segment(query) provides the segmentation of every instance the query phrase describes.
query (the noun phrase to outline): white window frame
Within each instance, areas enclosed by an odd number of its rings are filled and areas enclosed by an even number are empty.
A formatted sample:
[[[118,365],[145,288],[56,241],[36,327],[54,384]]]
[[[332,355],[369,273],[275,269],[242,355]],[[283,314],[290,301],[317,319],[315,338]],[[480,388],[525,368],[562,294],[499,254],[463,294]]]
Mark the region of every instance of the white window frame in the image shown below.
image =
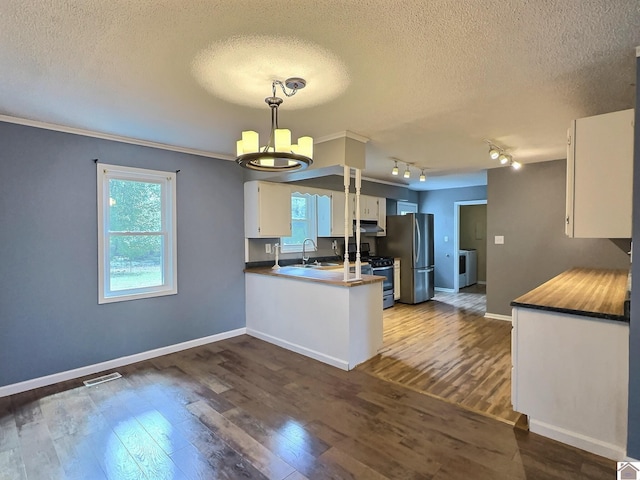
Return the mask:
[[[416,203],[399,201],[397,203],[397,215],[404,215],[408,213],[418,213],[418,206]]]
[[[177,294],[177,263],[176,176],[175,172],[167,172],[97,163],[97,192],[98,244],[99,304]],[[163,236],[163,284],[158,286],[135,288],[124,290],[110,291],[110,276],[109,253],[110,244],[109,215],[110,202],[109,193],[109,181],[112,179],[137,181],[151,183],[160,183],[162,192],[161,203],[162,228],[160,232],[117,232],[118,235],[129,234],[157,234]]]
[[[317,246],[317,196],[313,194],[308,194],[297,192],[291,192],[291,198],[296,197],[304,197],[308,199],[307,206],[307,222],[309,226],[308,231],[308,238],[311,238]],[[289,237],[280,237],[281,253],[301,253],[303,249],[302,243],[298,244],[291,244],[285,245],[284,239]],[[293,220],[293,209],[291,221],[293,231],[293,223],[298,220]]]

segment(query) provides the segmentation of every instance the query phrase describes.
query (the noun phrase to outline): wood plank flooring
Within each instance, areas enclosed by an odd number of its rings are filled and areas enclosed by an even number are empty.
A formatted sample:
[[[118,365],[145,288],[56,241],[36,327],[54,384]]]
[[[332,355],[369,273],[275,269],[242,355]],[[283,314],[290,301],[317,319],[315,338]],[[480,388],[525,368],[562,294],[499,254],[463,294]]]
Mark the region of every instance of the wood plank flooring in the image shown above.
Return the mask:
[[[615,463],[530,433],[514,430],[511,426],[357,370],[345,372],[245,335],[118,369],[124,378],[88,388],[79,379],[0,399],[0,480],[72,479],[280,479],[418,479],[445,480],[469,479],[551,480],[615,478]]]
[[[432,301],[416,305],[397,304],[393,307],[384,311],[384,345],[381,354],[357,368],[381,379],[398,383],[405,386],[498,418],[514,424],[521,416],[511,408],[511,345],[510,340],[511,326],[509,322],[484,318],[486,307],[485,286],[477,285],[461,290],[458,294],[438,292]]]

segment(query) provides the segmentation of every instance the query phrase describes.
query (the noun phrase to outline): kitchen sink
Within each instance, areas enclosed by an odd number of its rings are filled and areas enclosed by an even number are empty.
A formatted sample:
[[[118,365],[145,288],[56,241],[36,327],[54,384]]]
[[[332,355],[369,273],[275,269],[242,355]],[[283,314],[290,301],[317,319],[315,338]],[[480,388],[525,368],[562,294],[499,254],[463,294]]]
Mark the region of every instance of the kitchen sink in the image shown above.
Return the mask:
[[[339,263],[327,262],[311,262],[313,263],[303,264],[296,264],[292,265],[293,267],[304,268],[319,268],[323,267],[340,266],[340,264]]]

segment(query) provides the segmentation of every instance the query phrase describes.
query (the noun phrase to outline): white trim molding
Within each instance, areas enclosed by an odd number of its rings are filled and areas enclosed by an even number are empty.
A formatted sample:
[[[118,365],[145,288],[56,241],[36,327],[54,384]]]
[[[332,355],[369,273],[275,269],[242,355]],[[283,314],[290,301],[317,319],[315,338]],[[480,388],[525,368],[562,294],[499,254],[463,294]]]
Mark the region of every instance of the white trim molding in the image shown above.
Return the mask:
[[[333,366],[340,369],[347,371],[349,370],[349,361],[331,356],[325,354],[309,348],[288,341],[247,327],[247,334],[259,339],[286,349],[314,359]]]
[[[100,372],[150,359],[203,345],[220,341],[247,333],[245,327],[225,332],[180,343],[143,352],[95,364],[21,382],[0,387],[0,398],[38,388]]]
[[[492,313],[486,312],[484,316],[486,318],[500,320],[505,321],[512,322],[512,316]]]
[[[529,431],[572,446],[616,461],[623,461],[626,457],[626,451],[625,447],[612,444],[575,432],[553,425],[552,425],[529,418]]]
[[[0,121],[10,123],[66,133],[107,140],[159,149],[223,160],[235,161],[235,157],[225,154],[218,153],[166,144],[112,134],[104,133],[73,127],[15,117],[4,115],[0,115]]]

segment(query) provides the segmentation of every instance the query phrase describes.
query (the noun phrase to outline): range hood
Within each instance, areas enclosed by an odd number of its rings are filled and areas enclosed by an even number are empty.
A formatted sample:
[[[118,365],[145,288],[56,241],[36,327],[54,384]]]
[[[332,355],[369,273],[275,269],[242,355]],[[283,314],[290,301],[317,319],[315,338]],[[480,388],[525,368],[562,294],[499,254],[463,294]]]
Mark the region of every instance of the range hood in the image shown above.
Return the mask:
[[[384,229],[379,226],[377,220],[360,220],[360,233],[364,233],[365,235],[369,234],[370,235],[376,235],[377,233],[384,232]],[[354,220],[354,230],[355,232],[356,224]]]

